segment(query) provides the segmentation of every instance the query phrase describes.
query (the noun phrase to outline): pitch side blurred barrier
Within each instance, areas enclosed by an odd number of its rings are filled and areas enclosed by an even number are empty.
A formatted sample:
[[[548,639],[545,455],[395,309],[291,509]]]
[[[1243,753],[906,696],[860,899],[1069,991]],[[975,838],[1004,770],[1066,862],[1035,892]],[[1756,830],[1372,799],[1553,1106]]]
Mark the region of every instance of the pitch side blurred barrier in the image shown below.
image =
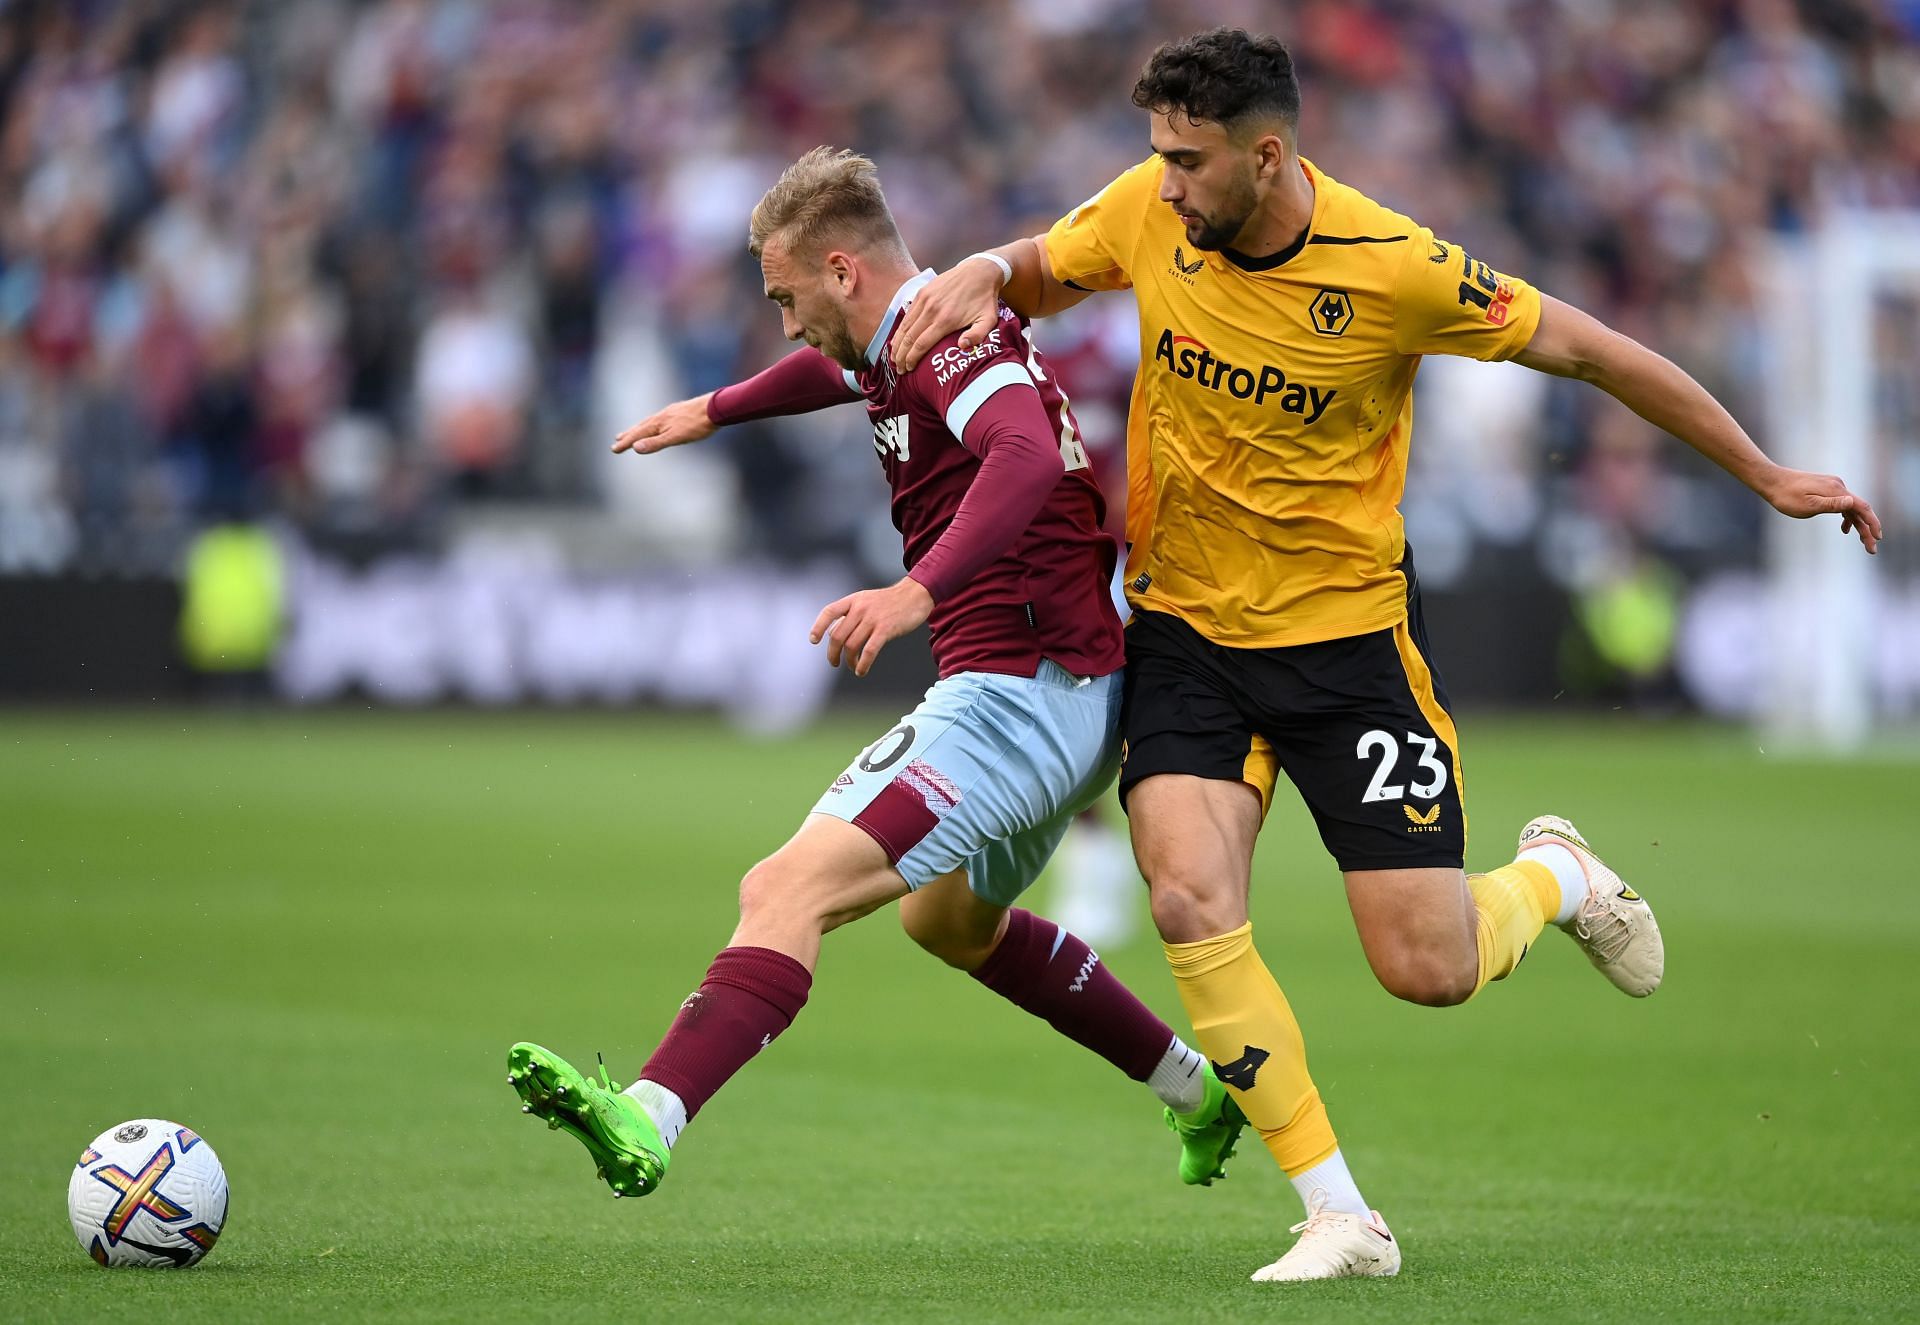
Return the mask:
[[[818,609],[853,586],[848,572],[835,566],[793,569],[762,565],[626,574],[582,572],[523,544],[508,548],[470,547],[440,559],[396,558],[359,571],[301,551],[290,559],[287,627],[273,670],[276,691],[297,703],[325,702],[358,692],[394,704],[624,704],[640,702],[718,708],[747,729],[782,730],[810,719],[827,700],[835,680],[807,638]]]
[[[190,695],[194,678],[181,659],[177,643],[182,598],[174,582],[155,579],[120,580],[63,576],[0,577],[0,701],[164,700]]]
[[[540,558],[471,550],[437,558],[394,558],[355,568],[295,548],[287,557],[286,614],[264,692],[301,705],[361,700],[394,705],[648,705],[719,710],[749,730],[778,731],[804,723],[835,701],[898,711],[932,681],[924,637],[898,641],[864,680],[829,670],[806,634],[819,608],[855,584],[854,572],[835,564],[800,569],[761,566],[599,575]],[[182,592],[172,581],[63,577],[0,577],[0,702],[64,701],[165,702],[236,693],[187,666],[181,651]],[[1576,630],[1573,605],[1543,583],[1428,591],[1425,605],[1432,650],[1454,703],[1484,707],[1576,706],[1584,697],[1565,680],[1565,646]],[[1673,659],[1678,698],[1720,717],[1745,718],[1760,710],[1768,677],[1768,586],[1757,575],[1722,575],[1694,585],[1684,593]],[[1920,711],[1920,595],[1895,596],[1877,609],[1875,684],[1886,712]]]
[[[866,679],[830,671],[806,634],[819,608],[854,584],[853,573],[836,565],[800,571],[761,567],[638,575],[593,575],[518,555],[391,559],[358,569],[296,549],[286,558],[285,617],[271,671],[272,693],[297,704],[363,699],[389,704],[652,704],[717,708],[746,726],[775,731],[804,722],[833,700],[904,709],[933,678],[923,635],[890,646]],[[0,702],[44,699],[129,701],[187,699],[199,692],[201,678],[181,657],[182,591],[172,582],[0,577]],[[1517,706],[1554,698],[1558,637],[1567,613],[1548,621],[1542,594],[1533,595],[1529,631],[1511,629],[1511,597],[1485,591],[1429,594],[1428,616],[1435,650],[1454,700]]]

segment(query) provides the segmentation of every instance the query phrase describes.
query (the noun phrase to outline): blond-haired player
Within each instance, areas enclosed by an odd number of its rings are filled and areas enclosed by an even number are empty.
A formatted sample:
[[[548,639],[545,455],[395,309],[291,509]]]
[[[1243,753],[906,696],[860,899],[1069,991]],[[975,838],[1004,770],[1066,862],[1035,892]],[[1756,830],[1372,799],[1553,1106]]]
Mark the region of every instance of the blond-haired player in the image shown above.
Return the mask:
[[[1389,992],[1424,1005],[1456,1005],[1512,971],[1547,924],[1562,926],[1615,986],[1642,997],[1660,984],[1665,952],[1651,910],[1562,818],[1542,815],[1523,828],[1513,862],[1468,877],[1457,738],[1422,632],[1417,581],[1399,513],[1413,422],[1410,388],[1422,354],[1504,359],[1592,383],[1710,458],[1787,516],[1833,514],[1873,552],[1881,527],[1870,507],[1839,479],[1772,464],[1712,396],[1671,362],[1336,181],[1297,152],[1299,93],[1288,51],[1277,39],[1219,28],[1158,49],[1132,94],[1149,116],[1152,153],[1050,229],[963,262],[922,291],[893,345],[902,369],[950,331],[978,337],[1002,299],[1025,316],[1048,316],[1100,290],[1134,290],[1143,346],[1129,417],[1127,681],[1121,790],[1167,958],[1203,1049],[1307,1205],[1298,1242],[1255,1280],[1395,1274],[1401,1249],[1358,1191],[1308,1071],[1300,1027],[1252,943],[1247,894],[1253,846],[1280,771],[1294,781],[1341,871],[1368,963]]]
[[[825,934],[898,899],[903,926],[924,948],[1148,1086],[1177,1127],[1182,1180],[1206,1185],[1219,1175],[1245,1123],[1211,1069],[1074,934],[1013,904],[1038,876],[1075,815],[1107,789],[1117,764],[1122,628],[1108,590],[1117,552],[1070,406],[1049,366],[1010,310],[968,350],[939,344],[916,371],[896,374],[885,352],[904,312],[932,274],[915,268],[868,158],[820,147],[796,160],[753,210],[749,243],[787,338],[807,344],[747,381],[668,406],[620,434],[614,450],[645,454],[702,440],[727,423],[863,402],[908,572],[893,585],[853,593],[825,606],[811,630],[830,662],[864,675],[884,647],[925,623],[940,677],[919,704],[862,752],[827,786],[790,840],[740,880],[740,922],[627,1090],[592,1081],[556,1053],[525,1041],[509,1049],[509,1078],[527,1111],[580,1140],[617,1196],[648,1196],[664,1181],[679,1134],[723,1085],[786,1030],[807,1003]]]

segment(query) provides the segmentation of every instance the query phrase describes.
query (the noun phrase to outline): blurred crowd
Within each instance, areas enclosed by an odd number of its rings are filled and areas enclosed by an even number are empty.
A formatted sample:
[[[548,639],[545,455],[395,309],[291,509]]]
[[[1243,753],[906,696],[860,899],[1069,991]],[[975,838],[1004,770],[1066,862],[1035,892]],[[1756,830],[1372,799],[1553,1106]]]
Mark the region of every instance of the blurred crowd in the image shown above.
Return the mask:
[[[1754,280],[1770,242],[1846,205],[1920,206],[1920,0],[1303,0],[1299,3],[1035,0],[946,5],[874,0],[365,0],[12,0],[0,12],[0,572],[174,573],[192,532],[218,520],[276,518],[316,545],[362,555],[431,546],[474,511],[628,521],[654,534],[658,556],[805,555],[892,543],[873,528],[877,479],[854,420],[748,428],[677,456],[617,465],[605,452],[612,433],[656,405],[759,368],[783,348],[744,245],[746,212],[788,159],[822,141],[873,154],[916,257],[932,266],[1045,225],[1145,153],[1145,124],[1127,97],[1141,61],[1158,42],[1224,21],[1277,32],[1293,46],[1305,93],[1301,149],[1327,171],[1668,353],[1756,426],[1766,383]],[[1754,555],[1756,504],[1598,396],[1516,371],[1470,374],[1428,364],[1408,514],[1437,575],[1458,577],[1522,544],[1563,580],[1648,550],[1681,569]],[[1095,300],[1041,338],[1064,362],[1090,436],[1115,439],[1137,349],[1128,300]]]

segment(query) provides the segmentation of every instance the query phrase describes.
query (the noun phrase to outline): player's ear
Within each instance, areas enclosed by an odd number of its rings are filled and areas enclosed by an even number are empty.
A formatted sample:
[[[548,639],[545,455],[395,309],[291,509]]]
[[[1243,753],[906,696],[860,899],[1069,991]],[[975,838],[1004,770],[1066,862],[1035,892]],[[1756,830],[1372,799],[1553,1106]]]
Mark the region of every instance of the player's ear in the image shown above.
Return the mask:
[[[838,296],[844,299],[851,296],[858,281],[858,270],[850,255],[843,250],[833,250],[826,255],[823,264],[823,270],[828,282]]]
[[[1262,135],[1255,143],[1256,161],[1256,173],[1263,179],[1271,179],[1277,176],[1284,170],[1291,152],[1286,139],[1278,133],[1271,132]]]

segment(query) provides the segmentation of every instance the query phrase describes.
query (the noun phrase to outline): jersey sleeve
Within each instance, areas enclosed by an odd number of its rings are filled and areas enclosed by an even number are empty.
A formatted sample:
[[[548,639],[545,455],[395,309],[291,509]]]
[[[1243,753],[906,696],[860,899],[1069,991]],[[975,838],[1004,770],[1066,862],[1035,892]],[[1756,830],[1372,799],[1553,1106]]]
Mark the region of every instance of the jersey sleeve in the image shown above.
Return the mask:
[[[908,573],[941,603],[1016,544],[1065,470],[1060,446],[1024,354],[1025,340],[1017,320],[1003,307],[1000,323],[977,349],[962,352],[953,336],[939,346],[913,371],[912,386],[929,408],[941,416],[948,434],[982,461],[945,532]]]
[[[1432,232],[1422,226],[1407,249],[1395,292],[1394,334],[1396,351],[1407,355],[1448,354],[1484,360],[1505,360],[1525,349],[1537,328],[1541,311],[1540,292],[1522,280],[1495,271],[1456,244],[1435,238]]]
[[[1085,290],[1112,290],[1129,288],[1134,284],[1129,270],[1133,252],[1147,208],[1157,200],[1159,169],[1157,158],[1151,158],[1131,168],[1053,225],[1045,238],[1046,254],[1055,279]]]
[[[709,401],[707,411],[710,421],[721,426],[776,416],[809,412],[860,398],[861,394],[853,377],[827,356],[810,347],[794,351],[755,376],[715,391]]]

